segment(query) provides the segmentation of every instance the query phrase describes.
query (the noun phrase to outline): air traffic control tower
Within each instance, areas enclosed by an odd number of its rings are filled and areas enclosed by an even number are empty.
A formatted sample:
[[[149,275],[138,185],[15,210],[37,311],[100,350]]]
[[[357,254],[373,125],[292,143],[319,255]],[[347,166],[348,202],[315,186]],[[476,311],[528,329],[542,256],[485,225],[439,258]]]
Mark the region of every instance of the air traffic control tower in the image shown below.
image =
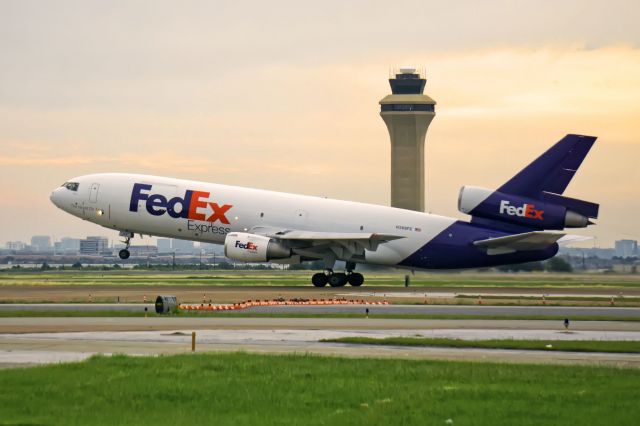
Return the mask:
[[[435,114],[435,101],[423,93],[426,82],[425,73],[417,72],[415,68],[401,68],[398,73],[394,72],[389,81],[393,93],[380,100],[381,110],[380,114],[388,129],[391,141],[391,206],[404,209],[419,211],[425,211],[425,173],[424,164],[425,160],[424,143],[427,130]]]

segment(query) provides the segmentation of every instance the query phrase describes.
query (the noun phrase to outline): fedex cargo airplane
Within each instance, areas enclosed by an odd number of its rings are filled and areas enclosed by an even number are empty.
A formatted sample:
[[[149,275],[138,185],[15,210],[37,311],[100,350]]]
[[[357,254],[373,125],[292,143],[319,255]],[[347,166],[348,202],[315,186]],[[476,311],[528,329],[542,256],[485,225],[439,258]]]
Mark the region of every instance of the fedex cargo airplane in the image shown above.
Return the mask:
[[[591,226],[590,219],[597,218],[599,205],[562,195],[596,139],[590,136],[568,135],[496,190],[464,185],[459,194],[458,210],[471,216],[470,221],[383,206],[147,175],[110,173],[86,175],[71,179],[51,193],[51,200],[57,207],[77,217],[120,232],[127,247],[119,252],[120,259],[128,259],[130,241],[136,233],[222,244],[227,257],[236,261],[293,263],[321,259],[324,263],[325,271],[314,274],[311,280],[314,286],[361,286],[364,280],[363,275],[354,271],[357,264],[372,264],[411,269],[445,269],[486,267],[549,259],[558,252],[558,243],[565,235],[561,229]],[[333,272],[337,259],[346,262],[345,272]]]

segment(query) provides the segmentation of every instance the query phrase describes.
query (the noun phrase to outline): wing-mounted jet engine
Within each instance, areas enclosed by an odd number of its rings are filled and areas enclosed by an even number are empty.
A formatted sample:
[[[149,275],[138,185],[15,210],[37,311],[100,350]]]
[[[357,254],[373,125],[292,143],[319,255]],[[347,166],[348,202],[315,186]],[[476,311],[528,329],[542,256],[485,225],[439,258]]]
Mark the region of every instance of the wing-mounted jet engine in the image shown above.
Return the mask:
[[[240,232],[234,232],[227,234],[224,244],[224,252],[226,257],[235,260],[245,262],[265,262],[280,259],[284,259],[292,257],[292,250],[280,241],[266,236]]]

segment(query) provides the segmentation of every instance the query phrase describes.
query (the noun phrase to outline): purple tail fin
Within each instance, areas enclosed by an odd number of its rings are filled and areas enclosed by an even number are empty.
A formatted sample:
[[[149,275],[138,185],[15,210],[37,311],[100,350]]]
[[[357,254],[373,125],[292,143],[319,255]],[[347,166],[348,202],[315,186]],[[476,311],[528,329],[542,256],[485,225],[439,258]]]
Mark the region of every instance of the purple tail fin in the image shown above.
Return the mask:
[[[592,136],[586,136],[570,134],[562,139],[498,189],[498,191],[516,195],[540,198],[545,193],[562,194],[565,190],[597,138]]]
[[[593,145],[597,137],[568,134],[498,189],[483,198],[482,189],[469,189],[470,196],[460,200],[462,211],[472,215],[472,223],[514,232],[530,229],[563,229],[567,227],[585,227],[593,223],[589,219],[598,218],[599,204],[568,197],[562,195]],[[461,192],[461,197],[467,193]]]

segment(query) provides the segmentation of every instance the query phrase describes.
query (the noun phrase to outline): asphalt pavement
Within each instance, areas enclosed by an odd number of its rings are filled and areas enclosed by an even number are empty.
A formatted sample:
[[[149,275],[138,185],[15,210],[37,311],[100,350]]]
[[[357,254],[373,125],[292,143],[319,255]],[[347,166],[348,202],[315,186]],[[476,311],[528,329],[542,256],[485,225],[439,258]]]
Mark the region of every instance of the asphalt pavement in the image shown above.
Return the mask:
[[[265,306],[255,307],[234,311],[225,311],[231,313],[309,314],[364,314],[368,308],[370,314],[417,315],[479,316],[504,317],[543,317],[547,316],[576,317],[614,317],[634,319],[640,319],[640,307],[575,307],[553,306],[500,306],[466,305],[323,305]],[[113,311],[144,312],[146,306],[148,312],[154,312],[155,308],[154,304],[127,304],[75,303],[57,304],[36,303],[32,304],[0,304],[0,311],[56,311],[60,312],[69,311],[89,312],[94,311]]]
[[[574,317],[603,317],[640,318],[640,308],[612,307],[574,307],[552,306],[494,306],[472,305],[394,305],[332,305],[310,306],[264,306],[249,308],[239,312],[266,313],[323,314],[345,314],[364,313],[368,308],[370,314],[421,315],[481,316],[502,317],[533,316],[560,316],[569,318]]]

